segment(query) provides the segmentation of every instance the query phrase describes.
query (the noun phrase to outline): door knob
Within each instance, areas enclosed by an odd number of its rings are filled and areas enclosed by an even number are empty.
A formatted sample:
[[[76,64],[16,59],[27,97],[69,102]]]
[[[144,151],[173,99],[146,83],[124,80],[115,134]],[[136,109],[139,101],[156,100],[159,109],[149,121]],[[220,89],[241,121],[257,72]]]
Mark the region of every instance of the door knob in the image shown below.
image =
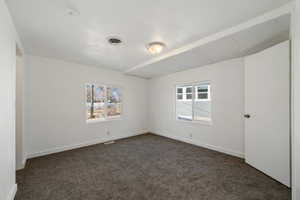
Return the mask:
[[[252,116],[249,114],[244,114],[245,119],[246,118],[250,118]]]

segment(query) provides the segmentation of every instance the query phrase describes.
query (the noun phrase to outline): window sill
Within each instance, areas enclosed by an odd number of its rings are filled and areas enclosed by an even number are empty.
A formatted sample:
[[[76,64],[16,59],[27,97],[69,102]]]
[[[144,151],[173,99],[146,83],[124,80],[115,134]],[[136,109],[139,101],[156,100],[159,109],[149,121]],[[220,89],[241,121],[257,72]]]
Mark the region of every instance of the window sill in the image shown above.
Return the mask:
[[[115,117],[113,118],[101,119],[87,120],[86,121],[87,124],[99,123],[103,122],[118,121],[122,120],[122,118],[120,117]]]
[[[209,126],[212,126],[213,124],[212,120],[199,120],[195,121],[197,120],[192,120],[190,121],[186,120],[176,119],[176,121],[186,123],[197,124]]]

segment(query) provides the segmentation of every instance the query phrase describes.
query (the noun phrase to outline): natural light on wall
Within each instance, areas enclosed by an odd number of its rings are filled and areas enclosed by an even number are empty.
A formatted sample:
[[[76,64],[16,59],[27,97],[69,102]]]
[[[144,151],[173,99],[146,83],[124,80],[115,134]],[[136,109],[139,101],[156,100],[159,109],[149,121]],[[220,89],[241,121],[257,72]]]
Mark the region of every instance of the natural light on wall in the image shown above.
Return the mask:
[[[86,84],[86,117],[87,121],[97,121],[95,120],[103,121],[111,119],[120,118],[121,116],[122,108],[121,89],[117,87],[108,86],[102,85],[90,84]]]
[[[177,85],[176,88],[176,117],[178,120],[191,121],[201,121],[210,122],[211,120],[211,88],[209,83],[199,83],[197,84]]]

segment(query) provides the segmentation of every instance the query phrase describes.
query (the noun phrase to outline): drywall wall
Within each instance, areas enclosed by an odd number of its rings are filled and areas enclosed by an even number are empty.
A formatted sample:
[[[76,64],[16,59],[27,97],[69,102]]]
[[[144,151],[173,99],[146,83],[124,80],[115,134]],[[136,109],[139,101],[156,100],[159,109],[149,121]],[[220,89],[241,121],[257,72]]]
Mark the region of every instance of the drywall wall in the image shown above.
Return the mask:
[[[300,199],[300,122],[300,65],[300,0],[295,0],[296,8],[293,14],[293,18],[292,29],[293,33],[292,38],[292,78],[292,200],[296,200]]]
[[[244,153],[244,121],[243,117],[244,111],[244,60],[240,58],[190,70],[180,72],[165,76],[152,79],[149,82],[149,97],[150,107],[149,111],[150,125],[150,131],[154,133],[206,147],[234,155],[242,157]],[[211,106],[212,112],[212,124],[210,125],[197,122],[187,122],[175,120],[175,84],[198,83],[196,82],[209,81],[211,85],[211,94],[212,102]]]
[[[0,200],[13,200],[17,187],[15,183],[15,78],[16,56],[16,45],[22,46],[20,42],[10,16],[8,10],[4,1],[0,0]]]
[[[83,146],[138,134],[144,133],[148,131],[148,100],[148,84],[147,80],[131,76],[125,75],[119,72],[87,66],[46,58],[31,56],[26,57],[25,88],[25,132],[27,157],[33,157]],[[109,121],[93,123],[86,123],[85,86],[86,83],[93,83],[115,85],[120,86],[122,90],[123,106],[123,114],[121,119]],[[109,136],[106,131],[109,131]]]
[[[23,108],[24,88],[24,68],[25,64],[24,57],[23,55],[17,55],[16,70],[16,168],[17,170],[25,168],[24,167],[25,162],[24,149],[25,147],[23,141],[24,143],[23,128],[23,113],[24,115]]]

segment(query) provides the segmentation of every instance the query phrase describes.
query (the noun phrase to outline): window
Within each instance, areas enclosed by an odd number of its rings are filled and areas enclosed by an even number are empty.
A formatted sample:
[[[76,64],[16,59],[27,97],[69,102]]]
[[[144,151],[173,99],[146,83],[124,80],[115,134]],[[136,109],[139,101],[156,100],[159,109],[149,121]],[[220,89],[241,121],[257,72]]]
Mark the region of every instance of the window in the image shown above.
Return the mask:
[[[176,86],[176,117],[178,120],[191,121],[207,121],[207,122],[211,121],[211,91],[210,84],[208,83],[200,83],[198,84],[184,85],[180,85]]]
[[[210,101],[210,85],[208,84],[199,84],[201,85],[196,85],[195,88],[195,94],[196,92],[195,100],[198,101]]]
[[[121,93],[119,88],[109,87],[107,87],[107,115],[109,118],[113,118],[120,117],[121,113]]]
[[[179,100],[183,100],[183,88],[177,88],[177,99]]]
[[[91,84],[86,84],[86,118],[88,121],[93,120],[105,120],[109,119],[118,118],[121,116],[121,106],[122,108],[121,93],[120,88],[101,85]]]
[[[185,100],[192,100],[193,92],[193,90],[192,86],[187,86],[189,87],[185,87]]]
[[[177,98],[178,100],[187,101],[192,101],[193,93],[193,86],[186,86],[182,87],[177,87]]]

